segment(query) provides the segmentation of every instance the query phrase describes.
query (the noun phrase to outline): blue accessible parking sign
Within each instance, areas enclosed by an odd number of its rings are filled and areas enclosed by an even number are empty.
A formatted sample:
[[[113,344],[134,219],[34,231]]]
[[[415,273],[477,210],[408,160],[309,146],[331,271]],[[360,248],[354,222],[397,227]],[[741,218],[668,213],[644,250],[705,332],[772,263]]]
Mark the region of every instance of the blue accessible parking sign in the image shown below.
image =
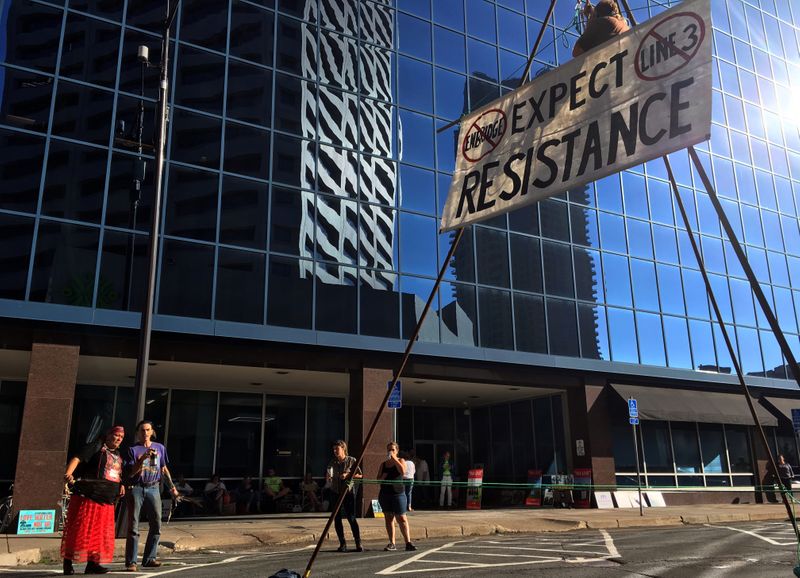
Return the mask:
[[[629,417],[632,418],[638,418],[639,414],[638,413],[638,407],[637,400],[633,398],[628,399]]]
[[[402,406],[402,389],[401,382],[397,381],[393,390],[388,400],[387,405],[387,409],[400,409]],[[392,387],[392,381],[387,382],[387,388]]]
[[[794,431],[796,433],[800,433],[800,409],[792,409],[791,412]]]

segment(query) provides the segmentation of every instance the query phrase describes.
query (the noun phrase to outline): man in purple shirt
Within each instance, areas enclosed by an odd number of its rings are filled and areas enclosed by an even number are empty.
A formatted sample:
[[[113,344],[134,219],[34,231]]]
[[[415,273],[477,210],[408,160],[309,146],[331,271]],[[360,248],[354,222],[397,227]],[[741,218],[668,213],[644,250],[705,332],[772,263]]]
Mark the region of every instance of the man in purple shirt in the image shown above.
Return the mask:
[[[158,567],[162,565],[156,558],[161,526],[161,509],[160,484],[162,477],[173,496],[178,497],[178,492],[173,483],[168,468],[168,458],[166,448],[161,444],[151,441],[156,437],[151,421],[143,420],[136,426],[136,442],[128,451],[126,462],[131,486],[127,493],[127,505],[129,513],[125,558],[126,571],[137,571],[139,531],[138,529],[140,516],[143,510],[149,524],[149,530],[142,561],[143,567]]]

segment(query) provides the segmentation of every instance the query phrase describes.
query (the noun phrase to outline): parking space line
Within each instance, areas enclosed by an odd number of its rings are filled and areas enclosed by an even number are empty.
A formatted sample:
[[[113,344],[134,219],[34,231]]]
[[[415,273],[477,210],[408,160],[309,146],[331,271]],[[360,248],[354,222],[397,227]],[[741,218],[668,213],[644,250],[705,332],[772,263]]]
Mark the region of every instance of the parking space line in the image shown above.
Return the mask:
[[[762,535],[757,532],[759,530],[766,530],[768,527],[758,527],[754,530],[749,530],[728,526],[722,526],[710,524],[704,524],[704,526],[715,528],[722,528],[741,533],[749,535],[776,546],[795,546],[797,541],[793,540],[788,542],[780,542],[771,538]]]

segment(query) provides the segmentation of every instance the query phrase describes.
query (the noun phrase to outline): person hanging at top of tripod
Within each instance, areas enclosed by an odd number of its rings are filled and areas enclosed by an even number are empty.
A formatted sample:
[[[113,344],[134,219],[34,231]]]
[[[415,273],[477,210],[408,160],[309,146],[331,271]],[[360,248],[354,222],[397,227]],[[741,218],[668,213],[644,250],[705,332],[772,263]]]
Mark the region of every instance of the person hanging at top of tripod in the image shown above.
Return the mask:
[[[621,14],[617,2],[613,0],[601,0],[595,7],[587,0],[582,12],[588,21],[579,39],[577,40],[573,49],[573,56],[578,56],[604,43],[613,37],[622,34],[630,29],[627,21]]]

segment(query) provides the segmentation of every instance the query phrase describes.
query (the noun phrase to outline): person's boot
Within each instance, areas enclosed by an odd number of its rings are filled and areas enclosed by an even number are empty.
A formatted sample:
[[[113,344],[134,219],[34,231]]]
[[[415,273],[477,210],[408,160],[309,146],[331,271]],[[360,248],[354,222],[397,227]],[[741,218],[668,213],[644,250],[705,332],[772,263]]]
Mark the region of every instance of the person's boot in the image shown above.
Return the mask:
[[[341,542],[337,550],[337,552],[347,552],[347,547],[345,542]]]
[[[63,574],[66,575],[74,575],[75,573],[71,559],[66,559],[66,557],[63,561]]]
[[[360,541],[360,540],[355,542],[355,551],[358,552],[363,552],[364,550]]]
[[[109,569],[93,561],[88,561],[84,574],[105,574],[109,572]]]

